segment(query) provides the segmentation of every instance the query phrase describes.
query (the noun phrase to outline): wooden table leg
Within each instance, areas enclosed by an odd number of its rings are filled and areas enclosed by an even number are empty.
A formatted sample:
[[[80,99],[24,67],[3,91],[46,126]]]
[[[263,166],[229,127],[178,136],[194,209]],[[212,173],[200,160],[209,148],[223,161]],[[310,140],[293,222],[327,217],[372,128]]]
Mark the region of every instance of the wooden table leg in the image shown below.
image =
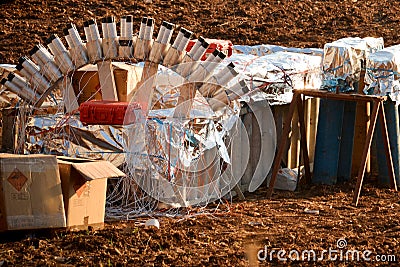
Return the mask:
[[[373,111],[371,117],[371,123],[368,129],[368,133],[367,134],[361,161],[360,168],[358,173],[357,182],[354,194],[353,200],[353,204],[357,207],[359,199],[362,185],[365,172],[366,164],[367,160],[367,156],[369,152],[372,141],[372,139],[376,124],[379,110],[383,109],[381,101],[375,101]]]
[[[381,127],[382,137],[384,144],[386,160],[387,164],[388,172],[390,179],[392,190],[393,188],[396,192],[397,190],[397,186],[396,177],[395,177],[393,164],[392,157],[390,149],[390,145],[387,128],[385,113],[383,106],[381,108],[381,112],[379,112],[379,116],[381,123],[380,122]]]
[[[269,187],[267,192],[267,196],[269,199],[272,195],[274,186],[276,181],[276,177],[279,170],[284,151],[284,149],[286,145],[288,136],[289,136],[290,126],[297,101],[297,96],[298,98],[299,93],[295,92],[293,96],[293,98],[289,108],[289,111],[285,120],[285,123],[283,128],[282,135],[280,143],[278,147],[278,151],[275,157],[273,165],[273,169],[270,182],[269,183]]]
[[[304,103],[302,98],[300,94],[299,94],[297,98],[297,105],[299,117],[300,128],[300,132],[301,140],[300,139],[301,145],[301,150],[302,150],[305,169],[305,173],[306,183],[311,183],[311,176],[309,159],[307,145],[307,141],[305,125],[304,118]]]

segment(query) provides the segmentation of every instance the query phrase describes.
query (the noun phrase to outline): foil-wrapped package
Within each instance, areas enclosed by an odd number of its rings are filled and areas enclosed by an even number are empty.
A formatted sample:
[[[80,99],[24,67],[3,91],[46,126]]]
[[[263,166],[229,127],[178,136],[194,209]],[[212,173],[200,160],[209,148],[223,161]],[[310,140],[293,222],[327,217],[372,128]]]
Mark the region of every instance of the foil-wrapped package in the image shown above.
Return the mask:
[[[290,103],[292,99],[292,89],[319,89],[322,83],[322,72],[321,70],[322,56],[290,52],[278,52],[258,57],[251,54],[234,54],[229,58],[245,76],[245,79],[249,82],[251,89],[257,89],[266,93],[271,105]]]
[[[400,77],[399,73],[400,65],[400,45],[396,45],[394,46],[385,48],[369,55],[366,62],[366,66],[365,85],[364,92],[367,94],[377,95],[382,96],[389,95],[392,100],[399,104],[400,102]]]
[[[361,72],[366,59],[369,55],[383,48],[384,44],[383,38],[375,38],[371,37],[361,38],[355,37],[357,38],[346,38],[340,39],[331,43],[327,43],[324,47],[323,66],[324,81],[321,89],[344,92],[357,90]]]
[[[323,49],[315,48],[300,48],[288,47],[273,45],[263,44],[261,45],[250,46],[244,45],[235,45],[234,48],[234,52],[240,54],[246,54],[258,56],[262,56],[278,52],[287,52],[300,53],[313,55],[322,56],[323,54]]]

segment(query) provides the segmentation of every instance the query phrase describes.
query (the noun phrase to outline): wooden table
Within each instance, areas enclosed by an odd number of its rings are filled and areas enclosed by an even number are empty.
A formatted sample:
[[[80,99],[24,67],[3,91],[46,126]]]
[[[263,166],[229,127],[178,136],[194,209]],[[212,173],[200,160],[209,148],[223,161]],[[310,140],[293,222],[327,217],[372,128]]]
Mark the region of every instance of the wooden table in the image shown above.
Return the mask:
[[[278,146],[278,150],[274,161],[272,175],[267,193],[267,197],[271,197],[276,180],[276,178],[281,162],[286,144],[289,134],[291,122],[296,106],[299,114],[301,151],[304,160],[306,184],[311,182],[311,176],[307,146],[306,132],[304,118],[304,96],[344,101],[369,102],[373,103],[373,108],[370,125],[368,128],[365,145],[362,154],[360,167],[358,172],[356,188],[353,199],[353,203],[356,207],[358,204],[367,162],[367,156],[370,150],[373,136],[378,117],[381,119],[381,128],[385,149],[385,153],[391,186],[397,192],[397,186],[394,171],[392,158],[389,143],[385,113],[383,106],[383,102],[388,98],[383,96],[374,96],[358,94],[334,93],[326,91],[314,90],[293,90],[293,98],[289,108],[289,111],[286,117],[281,140]]]

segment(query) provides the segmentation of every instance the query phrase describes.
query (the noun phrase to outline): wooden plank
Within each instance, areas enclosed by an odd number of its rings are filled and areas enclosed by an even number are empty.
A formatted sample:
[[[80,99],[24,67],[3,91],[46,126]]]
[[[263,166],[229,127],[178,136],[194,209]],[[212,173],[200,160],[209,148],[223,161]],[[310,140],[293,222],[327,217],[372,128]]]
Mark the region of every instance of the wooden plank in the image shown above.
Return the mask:
[[[311,111],[312,99],[307,99],[303,101],[304,105],[304,120],[306,135],[307,147],[308,151],[310,150],[309,143],[310,145],[311,133]],[[304,165],[304,162],[302,156],[300,159],[300,165]]]
[[[311,183],[310,165],[309,161],[307,144],[306,127],[304,121],[304,102],[302,99],[300,93],[297,97],[297,105],[299,117],[300,118],[299,125],[300,123],[301,148],[303,156],[304,161],[305,171],[306,182],[307,184]]]
[[[357,182],[353,198],[353,203],[356,207],[358,204],[364,177],[366,165],[367,156],[370,149],[371,143],[377,120],[379,109],[383,109],[382,104],[382,102],[378,101],[380,102],[375,102],[371,118],[371,124],[369,128],[368,127],[368,131],[362,157],[361,159],[360,168],[358,173]]]
[[[146,115],[151,108],[154,90],[154,86],[158,69],[158,64],[146,61],[143,69],[142,76],[140,80],[136,85],[134,92],[136,92],[134,96],[132,97],[133,101],[138,102],[141,106],[142,110]]]
[[[271,197],[273,192],[277,174],[279,170],[284,151],[285,145],[286,147],[287,140],[285,137],[289,135],[290,128],[290,124],[292,120],[294,111],[297,103],[297,101],[292,101],[289,107],[289,111],[287,115],[286,115],[284,127],[283,129],[281,142],[279,144],[277,153],[274,160],[272,174],[267,193],[267,197],[269,198]],[[298,92],[294,91],[293,100],[297,97]]]
[[[367,130],[370,124],[370,102],[363,103],[365,102],[358,102],[356,109],[356,118],[355,127],[353,157],[352,176],[356,176],[358,171],[360,167],[358,159],[362,157],[363,148],[365,144],[365,137],[367,133]],[[369,152],[367,157],[367,161],[366,172],[369,173],[371,168],[370,159],[371,152]]]
[[[180,94],[178,99],[178,103],[175,109],[173,117],[177,118],[188,118],[190,117],[190,113],[195,95],[196,93],[196,88],[194,84],[192,83],[188,83],[181,85],[179,88]]]
[[[67,113],[70,113],[74,111],[78,110],[79,106],[72,84],[72,80],[69,76],[65,76],[62,82],[63,94],[63,98],[65,109]]]
[[[310,112],[309,131],[308,147],[309,149],[309,157],[310,163],[314,163],[315,150],[316,140],[316,136],[318,123],[319,111],[319,107],[320,99],[318,98],[313,98],[309,100],[311,103]]]
[[[296,92],[300,92],[304,95],[307,96],[323,98],[328,98],[334,100],[355,101],[360,101],[367,102],[374,101],[378,99],[382,100],[386,100],[388,98],[385,96],[381,96],[365,95],[355,94],[335,93],[326,91],[316,90],[305,89],[303,90],[293,90],[294,94]]]
[[[299,118],[298,111],[296,108],[293,115],[293,119],[291,125],[291,132],[290,147],[288,151],[288,168],[295,168],[300,165],[299,164],[299,151],[300,145],[299,124]]]
[[[108,61],[102,61],[97,63],[99,79],[101,88],[102,96],[102,100],[118,101],[118,95],[116,87],[115,82],[112,64],[111,60],[106,60]]]
[[[388,131],[386,121],[385,110],[383,106],[383,104],[381,104],[381,112],[379,112],[379,114],[381,129],[382,136],[385,150],[386,161],[390,180],[391,188],[397,191],[397,185],[396,178],[394,172],[393,160],[392,158],[390,146],[389,139]],[[397,112],[397,108],[396,106],[396,110]]]

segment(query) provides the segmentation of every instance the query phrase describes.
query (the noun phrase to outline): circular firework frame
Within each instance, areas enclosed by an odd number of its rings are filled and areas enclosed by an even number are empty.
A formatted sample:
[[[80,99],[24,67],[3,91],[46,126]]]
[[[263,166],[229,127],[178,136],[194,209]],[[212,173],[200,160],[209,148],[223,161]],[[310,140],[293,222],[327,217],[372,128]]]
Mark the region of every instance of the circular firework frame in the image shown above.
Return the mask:
[[[198,93],[194,99],[184,101],[161,115],[153,114],[151,107],[147,115],[143,110],[138,114],[138,110],[127,112],[136,112],[137,121],[132,124],[126,123],[125,134],[128,140],[126,149],[127,155],[126,163],[130,172],[138,185],[153,198],[176,207],[189,206],[208,203],[222,197],[230,192],[244,174],[245,168],[233,170],[232,153],[239,150],[235,146],[246,144],[243,147],[250,148],[245,128],[239,117],[240,107],[238,102],[234,101],[228,105],[218,102],[224,107],[215,112],[207,105],[203,105],[208,101]],[[174,85],[172,89],[178,88],[188,90],[190,86],[194,89],[196,83],[205,84],[203,80],[189,82],[184,78],[179,76],[180,83]],[[249,149],[241,151],[241,157],[247,162],[249,158]],[[150,92],[148,86],[144,85],[139,88],[138,95],[142,95],[140,91]],[[245,137],[241,144],[234,140],[239,136]],[[195,114],[196,108],[194,102],[198,102],[200,110]],[[142,99],[134,98],[132,101],[142,103]],[[141,169],[146,170],[145,174],[137,171]],[[165,75],[171,75],[170,69]],[[162,71],[155,75],[163,75]],[[126,115],[130,118],[131,114]]]
[[[130,173],[141,188],[152,197],[160,201],[177,206],[187,206],[207,203],[220,198],[230,192],[244,174],[250,155],[250,143],[245,127],[239,118],[240,105],[238,99],[244,95],[249,94],[249,90],[232,63],[225,66],[221,63],[225,56],[223,52],[216,49],[204,61],[200,61],[210,44],[200,36],[189,52],[185,51],[193,32],[181,27],[173,43],[171,41],[174,25],[167,22],[162,23],[157,39],[153,39],[154,22],[153,18],[142,18],[138,36],[133,35],[132,16],[121,17],[120,31],[122,35],[118,36],[114,17],[102,18],[102,39],[95,19],[84,22],[85,42],[83,42],[75,25],[70,23],[64,31],[68,49],[57,35],[51,35],[46,41],[48,49],[39,43],[29,53],[30,57],[20,57],[17,67],[20,74],[12,74],[2,82],[9,90],[18,94],[25,103],[32,106],[33,110],[38,109],[56,88],[61,88],[64,105],[64,110],[67,114],[75,112],[78,108],[77,98],[72,87],[72,74],[81,67],[91,64],[97,64],[98,68],[111,69],[106,78],[112,79],[112,62],[144,62],[143,73],[132,101],[139,104],[142,108],[133,124],[128,119],[131,115],[125,117],[127,165]],[[271,166],[276,143],[275,126],[268,104],[262,114],[254,112],[261,135],[261,154],[253,178],[250,183],[249,191],[254,191],[264,180]],[[181,83],[175,85],[173,89],[179,88],[179,96],[177,104],[171,112],[161,120],[153,115],[152,98],[156,85],[155,81],[160,73],[159,66],[165,66],[164,75],[171,75],[171,71],[180,78]],[[192,113],[194,103],[199,100],[202,105],[208,107],[207,116],[202,117]],[[195,130],[201,123],[208,131],[206,137]],[[164,158],[154,157],[154,152],[164,153]],[[250,108],[254,111],[258,109],[256,105],[249,103]],[[140,140],[140,145],[135,147],[133,140]],[[174,142],[173,136],[185,137]],[[240,160],[234,154],[235,150],[240,152]],[[155,151],[155,144],[159,144],[160,151]],[[267,160],[264,151],[270,152]],[[264,119],[269,122],[265,127]],[[138,158],[145,158],[141,162]]]

